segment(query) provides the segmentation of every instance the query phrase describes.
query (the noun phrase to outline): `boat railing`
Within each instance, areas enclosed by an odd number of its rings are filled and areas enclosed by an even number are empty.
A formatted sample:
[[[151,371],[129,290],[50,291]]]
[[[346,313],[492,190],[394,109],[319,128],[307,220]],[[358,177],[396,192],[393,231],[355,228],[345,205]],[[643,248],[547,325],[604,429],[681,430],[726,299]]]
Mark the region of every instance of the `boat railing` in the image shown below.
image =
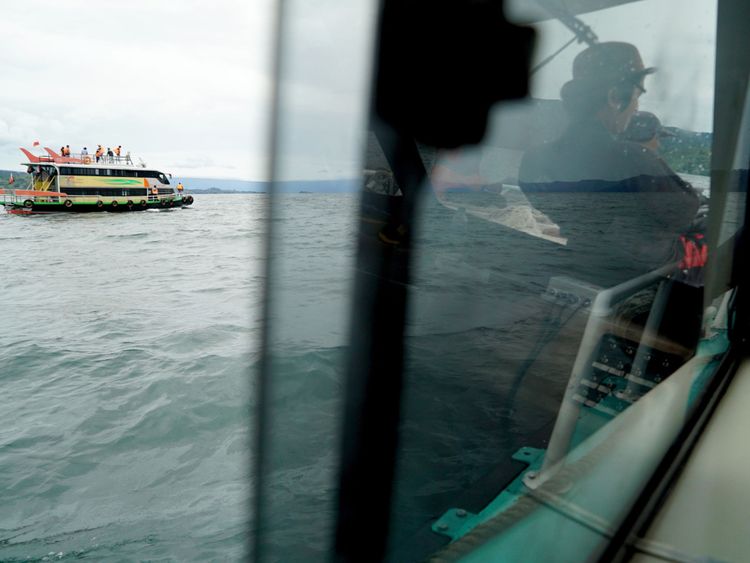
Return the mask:
[[[104,154],[97,157],[96,153],[72,153],[64,156],[45,147],[49,152],[42,154],[33,154],[27,151],[27,155],[31,164],[39,164],[50,163],[61,164],[94,165],[109,164],[138,167],[146,167],[147,165],[141,157],[136,158],[128,152],[120,155],[115,154],[111,156]]]
[[[71,153],[70,155],[56,159],[55,162],[73,162],[81,164],[111,164],[132,166],[145,167],[145,163],[140,159],[136,162],[136,159],[129,153],[118,155],[109,156],[104,154],[97,157],[95,153]]]
[[[59,202],[61,198],[68,197],[65,193],[58,192],[47,190],[21,189],[10,190],[5,188],[0,195],[4,204],[24,203],[27,199],[36,202],[41,202],[45,201],[52,202]]]
[[[644,335],[637,349],[629,371],[637,373],[645,372],[647,357],[656,329],[661,323],[666,307],[666,294],[662,283],[674,271],[676,264],[668,264],[659,268],[611,288],[601,290],[590,304],[590,311],[565,393],[549,442],[541,470],[529,473],[524,479],[524,484],[530,489],[535,489],[564,465],[570,448],[583,404],[575,399],[580,383],[586,376],[591,365],[591,359],[600,343],[603,335],[609,330],[609,319],[617,304],[651,285],[658,288],[644,328]]]

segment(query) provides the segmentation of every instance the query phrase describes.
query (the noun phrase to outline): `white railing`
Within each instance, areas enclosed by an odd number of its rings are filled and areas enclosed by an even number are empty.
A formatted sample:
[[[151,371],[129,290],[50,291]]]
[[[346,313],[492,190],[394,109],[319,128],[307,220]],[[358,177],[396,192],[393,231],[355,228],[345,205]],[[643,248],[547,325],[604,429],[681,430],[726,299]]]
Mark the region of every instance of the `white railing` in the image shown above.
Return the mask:
[[[97,157],[95,151],[86,153],[71,153],[68,155],[63,155],[59,151],[54,151],[57,156],[53,156],[45,151],[44,154],[37,153],[35,156],[39,159],[39,163],[53,162],[59,164],[69,163],[74,164],[82,164],[86,165],[93,164],[112,164],[142,167],[147,167],[146,163],[139,157],[136,163],[136,158],[128,152],[120,155],[115,154],[110,156],[105,153]]]
[[[137,164],[131,154],[127,153],[125,154],[109,156],[106,153],[98,157],[93,153],[84,154],[82,153],[71,153],[71,154],[61,158],[68,158],[80,160],[82,164],[113,164],[145,167],[145,163],[139,158]]]

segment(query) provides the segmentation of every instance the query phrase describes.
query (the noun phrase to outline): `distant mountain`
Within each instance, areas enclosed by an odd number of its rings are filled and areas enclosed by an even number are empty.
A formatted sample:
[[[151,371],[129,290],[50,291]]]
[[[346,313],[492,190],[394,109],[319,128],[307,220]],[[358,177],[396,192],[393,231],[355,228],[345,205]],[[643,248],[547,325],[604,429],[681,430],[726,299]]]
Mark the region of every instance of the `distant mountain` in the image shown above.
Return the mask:
[[[197,191],[209,193],[256,192],[263,192],[267,191],[267,183],[263,182],[209,178],[201,178],[179,177],[175,175],[171,181],[175,185],[179,180],[183,183],[187,191]]]
[[[188,188],[189,193],[196,194],[248,194],[267,193],[264,191],[251,191],[243,190],[243,191],[231,189],[212,187],[207,189],[199,188]]]
[[[661,154],[664,159],[676,172],[703,176],[710,175],[712,133],[694,132],[668,126],[667,129],[673,136],[664,137],[661,142]],[[269,182],[211,178],[173,177],[172,184],[182,181],[187,191],[194,191],[198,193],[265,193],[269,188]],[[285,181],[278,184],[281,193],[350,193],[358,191],[361,186],[361,179],[337,179],[335,180],[299,180]],[[377,142],[368,142],[366,169],[387,168],[387,163]],[[17,183],[26,183],[27,174],[20,171],[0,170],[0,187],[7,186],[8,178],[12,172]],[[430,162],[434,157],[434,151],[422,153],[425,160]]]
[[[269,182],[208,178],[195,178],[174,176],[171,181],[174,186],[178,181],[182,181],[187,191],[193,191],[197,193],[264,193],[268,191]],[[299,180],[279,182],[281,193],[347,193],[357,191],[359,184],[359,180]],[[17,184],[27,182],[28,174],[17,170],[0,170],[0,188],[8,185],[8,178],[12,173]]]
[[[704,176],[710,175],[711,165],[712,134],[707,132],[694,132],[672,127],[665,127],[667,131],[673,135],[661,138],[661,155],[675,172]]]
[[[24,185],[28,182],[28,177],[29,175],[24,172],[12,170],[0,170],[0,189],[8,186],[8,181],[11,174],[12,173],[15,182],[14,186],[18,187],[19,184]]]
[[[259,193],[267,192],[269,188],[269,182],[204,178],[179,178],[175,176],[172,182],[182,181],[187,191],[195,191],[210,193],[254,192]],[[313,193],[347,193],[357,191],[359,184],[359,180],[340,180],[303,180],[285,181],[278,184],[281,193],[298,193],[302,192]]]

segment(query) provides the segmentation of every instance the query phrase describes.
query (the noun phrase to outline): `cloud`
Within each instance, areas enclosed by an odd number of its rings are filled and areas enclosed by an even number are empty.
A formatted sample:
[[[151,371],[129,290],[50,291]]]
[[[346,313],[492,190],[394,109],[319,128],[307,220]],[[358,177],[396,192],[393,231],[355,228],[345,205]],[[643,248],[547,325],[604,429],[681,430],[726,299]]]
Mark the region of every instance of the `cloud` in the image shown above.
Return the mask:
[[[701,131],[712,131],[713,108],[716,2],[701,0],[670,0],[668,1],[636,2],[609,9],[582,15],[581,19],[593,29],[601,41],[624,41],[636,44],[647,66],[658,66],[658,72],[646,79],[647,93],[640,98],[643,109],[652,109],[662,117],[665,124]],[[536,98],[559,98],[560,87],[571,77],[572,60],[586,45],[574,44],[533,77],[532,92]],[[571,32],[556,20],[536,25],[541,34],[536,56],[539,61],[556,50],[572,37]]]
[[[20,158],[17,146],[38,139],[49,146],[121,145],[152,160],[152,154],[178,154],[180,161],[200,162],[200,155],[213,151],[239,149],[244,153],[256,153],[247,163],[265,162],[270,84],[272,0],[241,1],[237,0],[162,2],[139,0],[95,5],[79,0],[56,2],[27,1],[3,6],[4,36],[0,51],[4,87],[0,90],[0,108],[11,108],[0,112],[0,168],[15,168]],[[214,159],[211,170],[235,174],[234,164],[222,165]],[[244,168],[248,177],[264,174],[265,170]],[[177,162],[164,162],[166,168]]]
[[[184,0],[176,3],[140,0],[92,5],[90,1],[76,0],[55,3],[28,0],[3,7],[5,36],[0,51],[4,82],[12,87],[0,89],[0,106],[13,109],[0,128],[0,168],[16,168],[20,155],[14,147],[37,139],[52,147],[70,143],[72,148],[121,145],[151,164],[178,174],[259,179],[267,177],[270,123],[273,16],[277,0]],[[321,170],[355,169],[362,152],[359,137],[364,129],[370,67],[374,3],[369,0],[289,0],[285,10],[281,102],[281,131],[284,144],[279,149],[280,172],[287,177],[319,177]]]

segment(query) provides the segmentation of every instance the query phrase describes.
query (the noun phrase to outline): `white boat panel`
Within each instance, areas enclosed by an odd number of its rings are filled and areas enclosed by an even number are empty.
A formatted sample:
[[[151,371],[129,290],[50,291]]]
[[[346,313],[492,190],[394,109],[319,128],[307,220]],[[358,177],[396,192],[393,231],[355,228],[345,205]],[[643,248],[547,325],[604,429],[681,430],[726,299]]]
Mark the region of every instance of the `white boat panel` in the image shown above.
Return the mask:
[[[750,426],[750,360],[746,360],[741,366],[689,460],[672,493],[647,534],[647,541],[672,548],[697,560],[732,561],[747,561],[750,556],[750,535],[747,530],[750,523],[750,489],[747,485],[750,466],[750,444],[747,439],[747,430]],[[664,560],[642,555],[633,559],[639,562]]]

